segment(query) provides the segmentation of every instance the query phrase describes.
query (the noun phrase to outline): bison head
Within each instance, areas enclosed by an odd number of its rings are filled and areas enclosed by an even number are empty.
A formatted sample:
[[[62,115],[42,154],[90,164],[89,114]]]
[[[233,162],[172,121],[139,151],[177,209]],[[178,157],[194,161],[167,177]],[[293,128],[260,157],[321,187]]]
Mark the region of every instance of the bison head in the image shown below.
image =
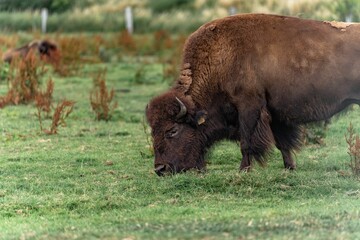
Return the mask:
[[[174,173],[183,172],[192,168],[200,170],[205,166],[204,156],[206,141],[206,136],[202,130],[207,115],[206,111],[201,110],[197,110],[191,98],[178,94],[174,91],[171,91],[153,99],[148,105],[146,109],[146,117],[152,129],[152,134],[154,142],[155,162],[155,172],[160,176],[169,173]]]
[[[42,41],[41,41],[38,46],[38,50],[41,55],[46,55],[50,56],[51,52],[55,51],[57,50],[57,46],[53,43],[50,42],[46,40]]]

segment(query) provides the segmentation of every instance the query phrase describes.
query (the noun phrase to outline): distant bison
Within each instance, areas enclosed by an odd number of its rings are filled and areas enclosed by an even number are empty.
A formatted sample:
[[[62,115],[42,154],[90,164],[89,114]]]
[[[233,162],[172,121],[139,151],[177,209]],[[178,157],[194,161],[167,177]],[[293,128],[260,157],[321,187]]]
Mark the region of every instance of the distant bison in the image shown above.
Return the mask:
[[[205,167],[204,154],[213,143],[222,139],[228,139],[240,141],[242,156],[240,170],[249,170],[253,159],[261,162],[274,144],[281,152],[286,169],[295,169],[296,165],[292,157],[292,151],[299,148],[300,128],[302,124],[324,120],[329,118],[353,103],[360,104],[360,25],[334,22],[325,22],[281,16],[260,14],[246,14],[228,17],[210,22],[201,27],[189,37],[184,47],[181,74],[173,87],[165,93],[151,100],[146,109],[147,119],[152,129],[155,154],[155,170],[158,175],[181,172],[192,168],[201,169]]]
[[[5,62],[11,63],[14,59],[18,58],[25,59],[28,55],[30,53],[38,53],[40,59],[53,64],[58,60],[59,55],[59,51],[56,45],[56,44],[53,43],[47,40],[42,40],[44,41],[33,41],[21,47],[14,49],[9,50],[3,54],[2,59]]]

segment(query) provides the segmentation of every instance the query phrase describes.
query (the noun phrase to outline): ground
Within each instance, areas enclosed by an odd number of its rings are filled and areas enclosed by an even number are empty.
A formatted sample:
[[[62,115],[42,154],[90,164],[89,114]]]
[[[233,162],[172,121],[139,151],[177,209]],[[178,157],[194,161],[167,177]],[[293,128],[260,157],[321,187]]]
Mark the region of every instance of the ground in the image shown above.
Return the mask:
[[[35,105],[8,106],[0,110],[0,166],[0,239],[356,239],[360,238],[360,180],[351,173],[345,137],[347,127],[351,121],[357,132],[360,128],[359,109],[356,108],[333,120],[327,131],[323,145],[306,145],[296,155],[298,169],[294,171],[284,171],[280,153],[275,150],[271,155],[266,167],[255,166],[251,173],[238,172],[241,155],[237,143],[224,141],[212,148],[207,156],[208,166],[206,173],[189,172],[169,177],[157,177],[153,170],[153,159],[148,142],[149,132],[144,121],[144,110],[149,99],[167,89],[169,84],[162,80],[162,66],[154,63],[121,62],[85,65],[80,75],[69,77],[52,76],[55,83],[54,102],[67,99],[76,101],[75,109],[66,120],[66,126],[60,127],[57,135],[48,135],[40,131]],[[103,67],[107,67],[107,85],[115,89],[118,106],[109,122],[97,121],[90,107],[89,94],[92,87],[92,74]],[[140,64],[146,64],[145,72],[140,76],[147,78],[139,83],[134,80]],[[6,82],[2,81],[0,91],[2,95],[7,91]],[[43,124],[45,128],[50,125],[51,119],[46,119]]]

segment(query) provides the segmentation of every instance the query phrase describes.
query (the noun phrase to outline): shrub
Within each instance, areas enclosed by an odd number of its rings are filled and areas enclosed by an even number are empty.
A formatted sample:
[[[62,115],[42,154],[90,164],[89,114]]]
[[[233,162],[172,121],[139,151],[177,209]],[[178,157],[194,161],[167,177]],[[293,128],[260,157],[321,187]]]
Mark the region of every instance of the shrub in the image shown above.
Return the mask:
[[[159,51],[163,50],[164,49],[171,49],[173,46],[173,42],[170,35],[167,31],[161,30],[154,32],[154,50]]]
[[[94,79],[94,87],[92,91],[90,93],[90,103],[93,111],[95,112],[97,121],[98,120],[103,120],[107,121],[111,119],[113,111],[114,111],[117,106],[117,103],[112,103],[114,96],[115,91],[112,89],[108,91],[105,80],[106,72],[105,68],[104,70],[98,72],[97,76]]]
[[[52,123],[50,127],[50,130],[42,130],[47,134],[57,134],[58,132],[58,128],[61,124],[61,126],[66,126],[66,124],[65,120],[70,114],[73,110],[73,108],[75,104],[75,102],[66,100],[61,101],[63,102],[58,103],[56,109],[55,107],[54,113],[52,119]]]
[[[38,119],[41,131],[47,134],[57,134],[59,125],[66,126],[65,120],[73,110],[73,106],[76,103],[72,101],[64,100],[56,105],[58,106],[54,109],[54,113],[52,117],[52,123],[49,130],[43,130],[43,112],[47,115],[44,117],[49,117],[53,106],[52,100],[53,100],[52,96],[54,88],[54,83],[51,78],[47,83],[47,87],[46,87],[45,91],[38,90],[38,94],[35,98],[35,103],[37,110],[36,115]]]
[[[360,138],[358,134],[355,134],[355,131],[351,123],[347,129],[347,133],[349,134],[345,137],[348,147],[348,153],[350,157],[350,161],[349,165],[354,175],[359,176],[360,176]]]
[[[13,62],[10,67],[8,77],[9,88],[8,92],[6,96],[0,97],[0,107],[4,107],[4,106],[9,104],[13,104],[17,105],[23,103],[28,103],[34,100],[38,93],[39,80],[42,75],[46,72],[44,65],[39,62],[39,60],[33,52],[29,52],[25,59],[19,59]]]
[[[67,76],[77,74],[83,65],[83,60],[82,62],[81,54],[85,51],[86,45],[86,38],[79,36],[81,37],[61,37],[56,40],[61,50],[61,55],[60,62],[55,70],[58,73],[63,76]]]
[[[176,48],[172,50],[168,56],[165,56],[161,58],[160,59],[163,65],[163,78],[169,82],[172,83],[179,75],[179,71],[180,67],[181,57],[183,46],[185,42],[186,37],[181,36],[176,40],[175,44]]]
[[[47,86],[45,91],[43,91],[39,90],[38,93],[35,98],[35,104],[38,110],[38,113],[45,112],[47,116],[50,114],[52,105],[52,96],[54,88],[54,83],[51,78],[47,83]]]
[[[134,39],[130,33],[127,33],[129,32],[125,30],[120,33],[118,41],[119,44],[123,49],[124,50],[129,53],[130,52],[135,52],[136,50],[136,44]]]
[[[178,56],[175,51],[169,58],[169,59],[163,61],[163,78],[169,82],[171,83],[179,76],[180,60],[179,56]]]
[[[40,126],[40,130],[43,131],[42,122],[42,113],[45,112],[47,118],[49,115],[51,110],[52,104],[52,95],[54,87],[54,82],[50,79],[47,84],[47,87],[45,91],[44,92],[40,91],[39,92],[35,98],[35,103],[37,110],[36,117],[37,115]]]

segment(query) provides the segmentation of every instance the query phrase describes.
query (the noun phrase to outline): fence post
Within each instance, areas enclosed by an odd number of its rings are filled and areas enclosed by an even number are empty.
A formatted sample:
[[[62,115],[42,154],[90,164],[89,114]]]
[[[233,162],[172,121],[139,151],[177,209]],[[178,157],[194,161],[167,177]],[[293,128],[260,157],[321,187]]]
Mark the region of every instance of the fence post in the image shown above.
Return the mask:
[[[237,14],[237,10],[235,6],[231,6],[228,11],[230,16],[233,15]]]
[[[126,28],[129,34],[132,34],[133,32],[133,19],[132,8],[129,6],[128,5],[125,9],[125,16]]]
[[[46,33],[46,29],[48,16],[48,10],[46,8],[42,8],[41,11],[41,28],[43,33]]]

